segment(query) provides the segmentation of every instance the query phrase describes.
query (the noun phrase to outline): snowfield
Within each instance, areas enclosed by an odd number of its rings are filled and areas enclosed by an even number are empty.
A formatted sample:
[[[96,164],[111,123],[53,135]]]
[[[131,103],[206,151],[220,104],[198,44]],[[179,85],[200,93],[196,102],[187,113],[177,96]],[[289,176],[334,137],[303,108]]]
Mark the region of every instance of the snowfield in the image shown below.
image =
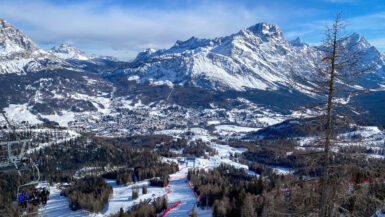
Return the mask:
[[[293,172],[295,171],[291,168],[285,167],[273,166],[265,165],[268,167],[272,169],[273,169],[273,170],[276,174],[283,175],[287,175],[295,173]]]
[[[113,192],[112,196],[107,204],[100,213],[94,216],[107,216],[119,212],[121,206],[125,211],[130,209],[133,205],[138,204],[140,200],[154,199],[163,195],[167,192],[165,188],[150,186],[148,180],[144,181],[138,182],[134,184],[126,186],[118,185],[116,184],[116,180],[106,180],[108,184],[110,184],[113,188]],[[139,196],[137,200],[132,200],[132,188],[134,185],[140,187]],[[143,184],[148,185],[148,193],[144,195],[142,193],[141,188]]]
[[[255,132],[261,129],[262,128],[258,128],[242,127],[234,125],[218,125],[214,128],[217,129],[213,132],[220,134],[221,135],[228,135],[234,133],[242,133],[251,132]]]
[[[30,124],[39,124],[43,122],[37,119],[36,115],[35,115],[31,113],[27,104],[11,104],[6,108],[3,110],[7,113],[7,118],[11,121],[13,121],[19,123],[26,122]],[[5,122],[3,116],[0,116],[0,120]]]
[[[56,187],[58,186],[52,186],[54,187],[50,187],[50,196],[45,207],[39,209],[39,215],[44,216],[50,217],[52,216],[61,217],[65,217],[69,216],[78,217],[90,216],[89,213],[83,210],[73,211],[69,208],[69,204],[67,198],[63,196],[60,196],[60,190]]]

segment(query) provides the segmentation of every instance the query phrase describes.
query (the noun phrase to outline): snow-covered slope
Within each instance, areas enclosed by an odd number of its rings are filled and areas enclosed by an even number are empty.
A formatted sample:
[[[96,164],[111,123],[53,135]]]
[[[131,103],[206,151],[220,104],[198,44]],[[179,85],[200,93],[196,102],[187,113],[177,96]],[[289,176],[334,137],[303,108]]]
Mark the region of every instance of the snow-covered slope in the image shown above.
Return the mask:
[[[293,41],[286,40],[278,26],[273,24],[259,23],[230,36],[211,39],[200,39],[193,37],[185,41],[178,41],[169,49],[156,51],[152,49],[148,49],[140,53],[130,66],[117,72],[142,81],[152,80],[157,81],[170,81],[177,84],[191,84],[195,86],[217,90],[232,90],[243,91],[249,88],[263,90],[276,90],[283,86],[288,86],[288,78],[293,70],[299,73],[311,73],[314,69],[314,63],[319,59],[320,53],[317,48],[302,42],[299,38]],[[384,55],[371,45],[361,36],[357,34],[352,34],[349,39],[350,42],[358,42],[357,49],[362,50],[364,55],[365,64],[374,65],[379,74],[383,76],[385,62]]]
[[[52,69],[60,67],[64,67],[69,66],[59,58],[47,52],[40,48],[30,39],[19,30],[14,27],[4,20],[0,18],[0,74],[6,74],[10,73],[23,74],[29,72],[38,71],[44,69]]]

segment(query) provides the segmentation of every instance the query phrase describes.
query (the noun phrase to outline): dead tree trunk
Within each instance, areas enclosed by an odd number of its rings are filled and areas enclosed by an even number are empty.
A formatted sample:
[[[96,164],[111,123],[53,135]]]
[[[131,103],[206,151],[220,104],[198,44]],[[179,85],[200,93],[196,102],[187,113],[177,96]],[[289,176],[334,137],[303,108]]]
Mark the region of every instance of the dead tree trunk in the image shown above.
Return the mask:
[[[328,212],[329,208],[328,197],[328,188],[329,166],[329,161],[330,161],[329,157],[331,141],[332,131],[333,126],[332,125],[333,109],[334,87],[335,79],[336,61],[338,44],[337,42],[338,38],[338,34],[340,30],[340,15],[337,15],[334,23],[331,29],[331,31],[332,51],[330,56],[326,56],[323,60],[328,62],[330,70],[329,74],[328,89],[328,95],[326,121],[326,131],[324,149],[324,158],[322,176],[322,188],[320,206],[319,217],[324,217],[329,216]]]

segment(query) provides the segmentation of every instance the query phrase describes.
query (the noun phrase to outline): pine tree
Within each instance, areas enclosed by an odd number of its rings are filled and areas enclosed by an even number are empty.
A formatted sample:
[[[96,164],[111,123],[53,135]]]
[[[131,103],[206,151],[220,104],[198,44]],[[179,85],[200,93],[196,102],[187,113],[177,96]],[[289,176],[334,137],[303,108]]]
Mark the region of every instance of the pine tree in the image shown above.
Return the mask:
[[[132,187],[132,199],[134,200],[138,198],[139,196],[139,190],[137,186],[133,186],[135,187]]]
[[[162,199],[162,210],[166,210],[167,209],[168,201],[167,203],[167,199],[168,198],[164,197]]]
[[[240,216],[243,217],[252,217],[257,215],[255,209],[254,205],[253,196],[249,194],[247,194],[244,200],[244,202],[242,206],[241,207],[241,211]]]

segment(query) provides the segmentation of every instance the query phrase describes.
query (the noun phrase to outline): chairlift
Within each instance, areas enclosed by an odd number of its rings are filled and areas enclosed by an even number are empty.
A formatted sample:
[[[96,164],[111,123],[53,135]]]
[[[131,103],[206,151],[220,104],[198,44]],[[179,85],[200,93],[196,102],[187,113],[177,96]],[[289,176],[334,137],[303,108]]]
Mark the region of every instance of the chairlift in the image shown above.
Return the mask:
[[[30,142],[30,140],[17,140],[19,141],[14,141],[0,142],[0,147],[7,152],[7,156],[5,161],[0,162],[0,172],[5,172],[3,173],[10,172],[18,172],[20,176],[21,175],[20,171],[27,170],[28,168],[27,169],[29,162],[29,158],[25,157],[25,147],[28,142]],[[21,149],[19,154],[15,155],[13,152],[12,146],[17,145],[17,144],[21,144]]]
[[[0,173],[17,172],[21,178],[22,174],[21,171],[35,171],[35,177],[36,179],[25,184],[18,186],[17,193],[17,198],[21,206],[25,208],[29,203],[36,204],[37,201],[41,201],[44,205],[48,199],[49,195],[49,183],[40,181],[40,172],[38,166],[38,160],[36,163],[32,161],[32,159],[26,156],[26,149],[27,143],[33,141],[29,139],[21,140],[12,124],[9,121],[4,112],[5,111],[1,111],[2,115],[11,129],[15,136],[17,141],[9,141],[0,143],[0,148],[7,151],[6,155],[5,160],[0,162]],[[31,198],[31,201],[28,197],[24,200],[20,201],[18,197],[23,197],[24,193],[29,191],[33,187],[32,193],[40,192],[44,192],[41,196],[39,193],[39,197]],[[23,213],[21,216],[31,215],[33,213]],[[21,148],[13,148],[14,145],[21,145]],[[18,150],[19,154],[15,154]],[[39,202],[37,205],[41,204]]]
[[[11,124],[5,114],[3,110],[1,112],[8,125],[12,130],[15,136],[17,141],[14,141],[0,142],[0,147],[2,150],[6,150],[6,156],[7,154],[5,161],[0,162],[0,172],[18,172],[20,176],[21,175],[21,171],[28,169],[29,160],[26,156],[26,146],[28,142],[31,142],[31,140],[21,140],[18,136],[15,129]],[[15,154],[15,149],[11,147],[15,146],[13,145],[21,145],[20,150],[18,154]]]

